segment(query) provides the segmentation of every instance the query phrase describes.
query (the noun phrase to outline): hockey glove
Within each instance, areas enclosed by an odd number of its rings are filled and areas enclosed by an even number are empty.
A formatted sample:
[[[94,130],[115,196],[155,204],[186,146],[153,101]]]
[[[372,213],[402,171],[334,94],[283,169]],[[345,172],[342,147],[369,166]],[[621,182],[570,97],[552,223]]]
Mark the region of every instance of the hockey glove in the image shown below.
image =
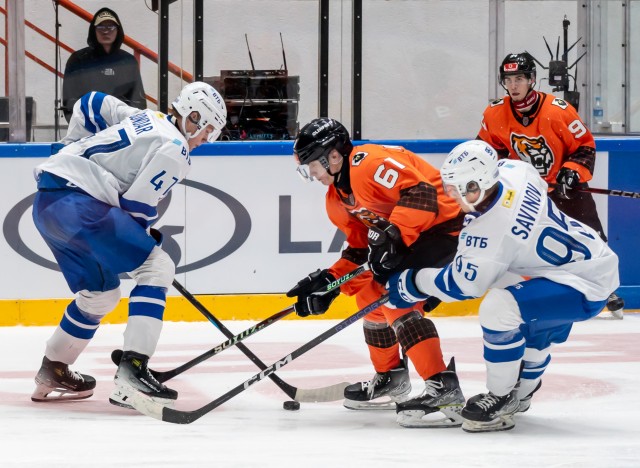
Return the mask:
[[[320,270],[318,269],[297,283],[296,286],[286,293],[287,297],[297,297],[297,301],[294,306],[296,314],[301,317],[305,317],[309,315],[319,315],[325,313],[331,304],[337,297],[340,293],[339,288],[325,294],[317,294],[327,290],[327,287],[336,279],[326,270]]]
[[[411,269],[398,272],[392,274],[387,282],[386,287],[389,292],[389,303],[397,308],[409,308],[421,301],[427,300],[432,297],[424,293],[419,290],[415,282],[415,277],[418,271],[414,269]]]
[[[570,169],[566,167],[562,167],[559,171],[556,177],[557,187],[558,193],[560,197],[567,199],[573,198],[573,191],[579,184],[580,175],[574,170]]]
[[[398,267],[405,257],[408,251],[403,241],[399,228],[388,221],[382,220],[375,225],[369,228],[368,235],[368,261],[375,280],[381,284],[385,284],[391,273]]]
[[[156,246],[160,247],[162,246],[163,238],[163,234],[158,230],[154,228],[150,228],[149,231],[150,236],[156,241]]]

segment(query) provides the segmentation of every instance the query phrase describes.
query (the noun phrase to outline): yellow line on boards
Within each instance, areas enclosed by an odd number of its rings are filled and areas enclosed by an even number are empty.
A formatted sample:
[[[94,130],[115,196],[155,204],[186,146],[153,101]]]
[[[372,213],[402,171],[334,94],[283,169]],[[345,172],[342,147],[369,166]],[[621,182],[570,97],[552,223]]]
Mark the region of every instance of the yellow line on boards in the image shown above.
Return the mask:
[[[243,320],[260,321],[290,306],[293,302],[283,294],[259,294],[257,295],[197,295],[197,299],[219,320]],[[31,299],[29,300],[0,300],[0,326],[34,326],[57,325],[65,309],[72,299]],[[164,320],[180,322],[206,321],[206,319],[195,307],[182,297],[168,296]],[[479,299],[441,305],[426,316],[433,317],[478,315]],[[326,314],[304,318],[300,320],[319,319],[343,319],[357,310],[355,298],[341,295],[332,305]],[[122,299],[117,307],[103,319],[102,323],[125,323],[127,319],[128,299]],[[286,319],[300,319],[294,313]]]

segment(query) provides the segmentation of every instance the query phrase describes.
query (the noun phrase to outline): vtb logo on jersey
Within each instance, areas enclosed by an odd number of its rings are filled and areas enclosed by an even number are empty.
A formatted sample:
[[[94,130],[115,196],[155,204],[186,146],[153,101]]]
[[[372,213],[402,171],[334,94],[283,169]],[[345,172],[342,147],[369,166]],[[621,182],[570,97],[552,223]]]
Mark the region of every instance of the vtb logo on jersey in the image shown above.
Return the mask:
[[[543,136],[539,136],[534,138],[513,133],[511,135],[511,146],[515,153],[520,159],[533,165],[542,177],[546,177],[554,163],[554,154]]]

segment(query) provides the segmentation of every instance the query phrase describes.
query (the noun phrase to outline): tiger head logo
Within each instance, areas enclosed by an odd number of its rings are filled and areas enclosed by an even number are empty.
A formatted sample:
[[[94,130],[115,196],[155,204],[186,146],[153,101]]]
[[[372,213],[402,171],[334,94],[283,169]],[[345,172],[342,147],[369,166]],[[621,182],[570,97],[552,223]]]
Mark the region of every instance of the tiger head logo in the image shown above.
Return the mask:
[[[523,135],[511,133],[511,145],[516,155],[522,160],[531,164],[539,173],[543,177],[547,176],[554,162],[554,155],[543,136],[533,138]]]

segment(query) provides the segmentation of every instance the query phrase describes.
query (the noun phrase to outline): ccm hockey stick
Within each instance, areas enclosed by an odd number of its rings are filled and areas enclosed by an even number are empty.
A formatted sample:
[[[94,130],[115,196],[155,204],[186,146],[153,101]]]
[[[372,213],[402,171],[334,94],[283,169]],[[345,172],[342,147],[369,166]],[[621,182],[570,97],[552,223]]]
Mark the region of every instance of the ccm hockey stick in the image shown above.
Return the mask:
[[[241,342],[245,339],[288,315],[295,310],[293,305],[275,314],[261,322],[235,336],[189,292],[175,279],[172,285],[229,339],[201,355],[175,369],[163,372],[150,369],[150,371],[159,381],[164,382],[180,374],[229,347],[235,345],[262,370],[267,366]],[[344,388],[350,383],[344,382],[325,387],[310,389],[300,389],[285,382],[275,374],[269,377],[291,398],[299,402],[324,402],[342,400]],[[323,295],[336,289],[347,282],[370,269],[368,264],[364,264],[327,285],[326,289],[314,294]],[[113,350],[111,357],[113,362],[118,365],[122,356],[122,350]]]
[[[640,192],[636,192],[628,191],[613,189],[607,189],[588,187],[580,188],[582,187],[578,187],[573,190],[591,193],[612,196],[616,196],[628,198],[640,198]],[[559,184],[548,184],[551,186],[557,188]]]
[[[151,369],[149,370],[157,380],[163,383],[177,376],[210,358],[220,353],[226,349],[244,340],[292,313],[295,310],[293,305],[281,311],[276,313],[257,324],[236,335],[184,364],[174,369],[163,371],[159,371]],[[334,290],[341,285],[370,269],[366,263],[328,285],[327,289],[316,294],[323,295]],[[117,349],[112,352],[111,358],[115,365],[119,365],[123,354],[123,350]],[[306,390],[296,389],[304,394],[310,390]],[[309,400],[300,400],[303,401],[311,401]]]
[[[263,370],[216,399],[193,411],[181,411],[160,404],[139,392],[135,393],[130,400],[133,407],[142,413],[160,420],[177,424],[189,424],[200,418],[256,383],[268,377],[273,376],[275,371],[280,369],[326,340],[360,319],[388,301],[388,295],[385,295],[364,308],[356,312],[341,322],[274,363]]]
[[[616,196],[628,198],[640,198],[640,193],[636,192],[620,190],[612,189],[606,189],[586,187],[587,188],[578,188],[579,191],[587,192],[612,196]]]

